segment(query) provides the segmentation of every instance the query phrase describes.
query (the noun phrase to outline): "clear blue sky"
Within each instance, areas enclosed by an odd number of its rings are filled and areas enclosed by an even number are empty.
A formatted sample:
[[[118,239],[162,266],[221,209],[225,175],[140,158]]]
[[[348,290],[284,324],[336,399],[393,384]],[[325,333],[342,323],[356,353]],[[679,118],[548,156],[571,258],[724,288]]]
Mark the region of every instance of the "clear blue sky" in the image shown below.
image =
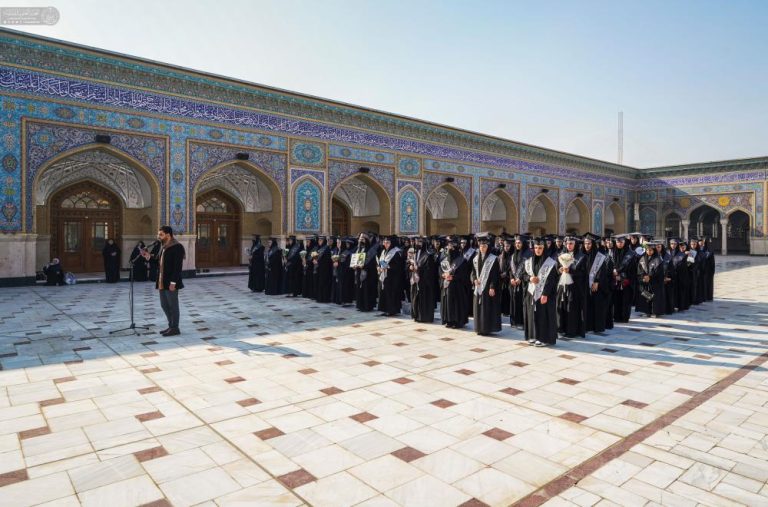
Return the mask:
[[[625,111],[625,164],[644,167],[768,155],[768,0],[682,1],[678,0],[464,1],[283,0],[267,1],[72,0],[51,2],[62,14],[57,26],[23,27],[26,31],[383,110],[614,162],[617,157],[617,111]],[[44,5],[48,3],[16,1],[12,5]]]

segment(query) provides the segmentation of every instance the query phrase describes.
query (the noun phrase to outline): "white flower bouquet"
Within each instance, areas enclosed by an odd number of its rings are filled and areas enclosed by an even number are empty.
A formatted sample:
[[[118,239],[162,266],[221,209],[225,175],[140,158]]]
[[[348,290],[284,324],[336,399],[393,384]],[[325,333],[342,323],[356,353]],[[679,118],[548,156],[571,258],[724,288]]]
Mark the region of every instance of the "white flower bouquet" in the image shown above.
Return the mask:
[[[572,254],[566,252],[559,255],[558,260],[563,267],[569,268],[574,262],[574,258]],[[573,277],[568,273],[562,273],[559,283],[561,285],[569,285],[573,283]]]

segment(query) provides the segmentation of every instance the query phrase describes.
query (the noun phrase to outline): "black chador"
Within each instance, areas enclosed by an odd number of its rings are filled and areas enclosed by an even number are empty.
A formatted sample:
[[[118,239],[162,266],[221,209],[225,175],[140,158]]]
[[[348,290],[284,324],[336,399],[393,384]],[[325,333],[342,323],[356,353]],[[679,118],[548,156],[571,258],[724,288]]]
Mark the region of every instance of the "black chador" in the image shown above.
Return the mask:
[[[640,258],[637,268],[639,287],[637,303],[636,307],[638,311],[654,316],[664,315],[665,306],[664,283],[665,274],[663,260],[655,250],[655,246],[650,246],[646,249],[646,253]]]
[[[497,255],[497,261],[499,265],[500,279],[498,290],[501,297],[501,307],[502,315],[506,316],[510,315],[511,298],[510,289],[510,279],[511,261],[514,251],[513,240],[510,238],[504,238],[501,248]]]
[[[566,242],[566,251],[562,259],[558,257],[558,270],[561,274],[558,279],[557,298],[558,332],[568,337],[585,336],[584,316],[587,276],[587,256],[578,250],[575,240],[569,238]],[[565,254],[571,257],[567,263]]]
[[[509,309],[511,326],[519,328],[523,328],[525,315],[524,306],[525,293],[527,285],[523,278],[525,262],[532,254],[527,248],[527,241],[523,238],[519,237],[515,239],[515,250],[510,260],[509,279],[510,305]]]
[[[378,310],[382,312],[382,316],[392,316],[400,313],[401,309],[403,294],[404,268],[404,259],[401,250],[395,245],[396,237],[385,237],[382,242],[384,247],[378,259],[378,278],[379,282],[378,289]]]
[[[556,261],[544,254],[544,241],[537,241],[534,252],[534,256],[526,260],[523,278],[528,285],[525,294],[524,308],[526,312],[525,333],[527,341],[537,346],[555,345],[557,337],[556,297],[556,289],[558,281]]]
[[[697,239],[691,237],[688,253],[690,260],[688,265],[689,277],[691,292],[690,301],[691,305],[696,305],[701,304],[705,300],[703,296],[704,286],[702,279],[703,267],[703,260]]]
[[[473,266],[471,279],[473,288],[473,316],[475,332],[480,335],[485,335],[501,331],[501,295],[499,291],[500,283],[500,272],[497,255],[489,253],[487,238],[480,238],[480,250],[475,256],[472,262]]]
[[[148,277],[147,276],[147,260],[142,255],[142,251],[146,248],[143,241],[139,241],[131,254],[130,261],[132,268],[133,280],[138,282],[147,281]]]
[[[607,319],[606,314],[608,310],[611,291],[610,279],[611,271],[610,261],[606,255],[597,251],[595,243],[585,238],[585,256],[587,257],[585,269],[587,274],[586,295],[584,308],[585,322],[585,331],[604,332]]]
[[[636,280],[636,262],[637,258],[635,253],[631,251],[624,237],[616,238],[616,245],[614,249],[613,295],[614,303],[614,318],[615,322],[628,322],[630,318],[634,299],[634,292],[633,281]]]
[[[670,314],[675,312],[677,299],[677,282],[676,271],[674,263],[675,256],[677,255],[677,242],[670,242],[670,249],[661,248],[660,256],[664,265],[665,277],[665,314]]]
[[[114,240],[108,239],[102,251],[103,259],[104,257],[105,277],[107,283],[114,283],[119,281],[120,277],[120,251]]]
[[[702,245],[703,263],[702,276],[703,288],[702,293],[704,301],[713,301],[714,279],[716,268],[715,255],[709,239],[705,239]],[[723,238],[722,241],[727,241],[727,238]]]
[[[376,307],[377,288],[378,284],[377,269],[377,264],[378,244],[370,241],[368,235],[361,234],[356,254],[364,254],[364,259],[361,265],[356,266],[354,273],[355,299],[357,310],[366,312],[371,311]]]
[[[302,262],[300,254],[301,246],[296,240],[296,236],[289,236],[287,240],[286,247],[288,251],[286,255],[284,277],[285,275],[285,286],[289,297],[296,297],[301,294],[303,269]]]
[[[468,270],[471,272],[472,261],[477,251],[473,244],[474,239],[471,235],[460,240],[461,252],[469,266]],[[473,316],[473,308],[472,304],[473,294],[473,288],[469,282],[465,287],[466,293],[466,298],[469,304],[469,316]]]
[[[277,295],[282,293],[283,257],[283,250],[279,247],[277,238],[270,238],[270,242],[268,247],[265,251],[265,294],[270,295]]]
[[[435,278],[433,282],[434,288],[433,292],[434,298],[434,308],[436,309],[441,297],[441,292],[442,282],[440,266],[444,255],[445,255],[445,251],[443,247],[441,239],[438,237],[432,237],[432,247],[430,250],[430,255],[432,256],[435,267]]]
[[[333,276],[333,271],[332,250],[325,236],[318,237],[318,247],[314,254],[311,254],[312,258],[313,274],[314,297],[317,302],[323,303],[327,303],[331,302],[331,295]]]
[[[441,281],[441,299],[440,310],[442,323],[450,328],[461,328],[465,326],[468,320],[470,302],[467,297],[467,288],[470,284],[470,263],[466,261],[454,238],[454,242],[449,244],[447,252],[443,257],[440,265]]]
[[[691,304],[691,291],[688,256],[686,252],[688,246],[682,241],[678,246],[677,252],[672,261],[672,268],[675,272],[676,286],[676,298],[675,307],[680,311],[684,311],[689,309]]]
[[[302,257],[302,266],[303,270],[302,279],[302,298],[314,299],[315,295],[314,288],[314,265],[312,261],[312,253],[317,250],[316,237],[311,237],[304,240],[304,248],[300,254]]]
[[[343,305],[352,303],[354,299],[354,272],[350,268],[351,257],[354,252],[352,239],[346,239],[341,241],[338,255],[338,259],[334,264],[335,281],[334,302]]]
[[[265,286],[265,250],[260,240],[260,236],[255,235],[249,252],[249,269],[248,288],[253,292],[260,292],[264,290]]]
[[[437,277],[435,259],[430,253],[425,239],[415,239],[416,245],[413,257],[409,261],[409,280],[412,308],[412,318],[417,322],[423,322],[430,323],[434,321],[435,306],[434,281]]]

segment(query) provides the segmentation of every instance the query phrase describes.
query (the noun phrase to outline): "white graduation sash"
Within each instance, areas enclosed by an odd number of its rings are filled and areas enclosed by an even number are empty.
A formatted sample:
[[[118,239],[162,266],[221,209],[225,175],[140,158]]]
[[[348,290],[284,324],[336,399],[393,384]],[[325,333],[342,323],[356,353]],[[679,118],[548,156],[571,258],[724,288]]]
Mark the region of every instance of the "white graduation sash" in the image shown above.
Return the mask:
[[[480,274],[479,273],[480,285],[475,285],[475,295],[481,296],[488,282],[491,270],[494,262],[496,262],[497,257],[493,254],[488,254],[487,258],[484,262],[482,270]],[[479,255],[473,259],[474,269],[477,276],[479,260]]]
[[[598,251],[589,273],[589,287],[591,287],[597,274],[597,273],[605,260],[606,256]]]
[[[400,249],[397,246],[387,251],[386,255],[383,255],[383,260],[380,256],[380,264],[382,260],[388,265],[396,253],[400,252]],[[383,269],[379,275],[379,279],[382,283],[387,278],[388,269]]]
[[[556,263],[551,257],[546,257],[539,271],[539,283],[528,282],[528,292],[533,296],[534,302],[538,302],[543,292],[545,283],[550,272],[555,267]],[[533,270],[533,261],[535,256],[528,258],[525,262],[525,270],[530,277],[536,276]]]
[[[463,255],[464,259],[468,261],[476,251],[474,248],[471,247],[467,249],[467,250]]]

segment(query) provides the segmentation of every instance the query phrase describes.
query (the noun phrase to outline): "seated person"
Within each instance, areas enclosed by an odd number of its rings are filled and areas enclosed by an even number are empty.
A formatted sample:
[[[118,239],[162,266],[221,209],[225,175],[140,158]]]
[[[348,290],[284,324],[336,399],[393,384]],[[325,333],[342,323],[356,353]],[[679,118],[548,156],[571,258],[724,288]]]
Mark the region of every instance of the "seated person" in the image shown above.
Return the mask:
[[[57,285],[64,285],[64,272],[58,258],[54,258],[50,263],[43,267],[43,272],[46,276],[46,285],[52,286]]]

